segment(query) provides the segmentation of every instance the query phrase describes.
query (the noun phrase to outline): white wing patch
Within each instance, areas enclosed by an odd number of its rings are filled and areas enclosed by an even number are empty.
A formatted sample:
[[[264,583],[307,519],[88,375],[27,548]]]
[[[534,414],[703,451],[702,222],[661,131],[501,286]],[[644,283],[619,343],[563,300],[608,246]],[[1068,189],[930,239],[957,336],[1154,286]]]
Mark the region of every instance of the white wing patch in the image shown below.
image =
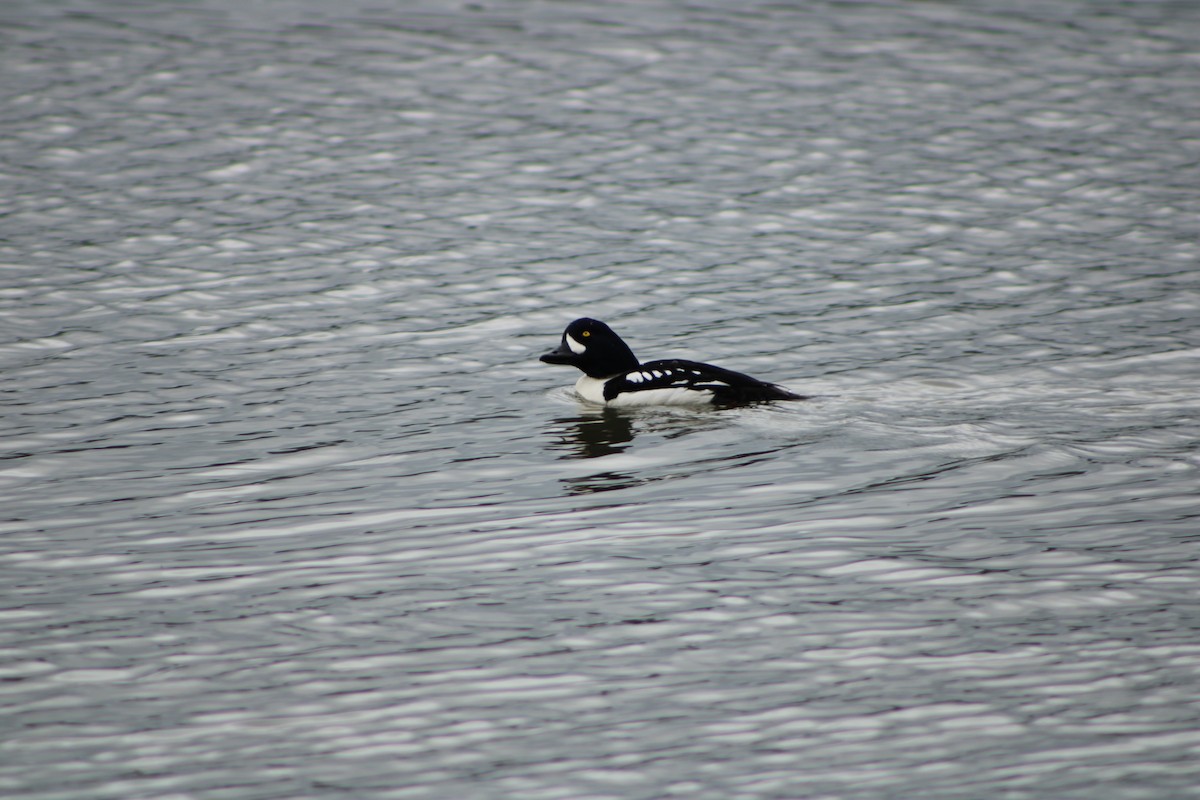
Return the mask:
[[[629,388],[607,401],[607,405],[618,406],[668,405],[710,405],[715,394],[709,387],[715,384],[725,385],[724,381],[706,378],[703,372],[693,369],[673,367],[662,367],[631,371],[622,377]]]

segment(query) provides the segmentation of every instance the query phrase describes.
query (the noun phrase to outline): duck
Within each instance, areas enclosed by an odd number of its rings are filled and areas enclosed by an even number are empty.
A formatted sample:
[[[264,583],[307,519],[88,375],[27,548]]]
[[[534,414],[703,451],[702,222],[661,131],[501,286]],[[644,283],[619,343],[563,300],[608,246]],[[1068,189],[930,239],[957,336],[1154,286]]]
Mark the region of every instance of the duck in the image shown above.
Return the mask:
[[[795,401],[808,399],[779,385],[763,381],[742,373],[705,363],[680,359],[668,359],[640,362],[630,347],[606,323],[590,318],[579,318],[567,326],[557,348],[540,356],[540,361],[550,364],[574,366],[584,373],[575,384],[575,390],[582,399],[593,404],[616,407],[660,405],[721,406],[750,404],[774,401]]]

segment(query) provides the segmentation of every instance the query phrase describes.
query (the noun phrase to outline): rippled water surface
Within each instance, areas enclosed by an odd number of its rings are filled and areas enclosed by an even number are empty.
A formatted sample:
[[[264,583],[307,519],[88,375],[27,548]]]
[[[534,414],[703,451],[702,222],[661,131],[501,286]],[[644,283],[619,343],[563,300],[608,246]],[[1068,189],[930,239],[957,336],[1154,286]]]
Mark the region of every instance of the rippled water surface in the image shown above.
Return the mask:
[[[14,798],[966,798],[1168,798],[1200,796],[1200,484],[1200,168],[1200,7],[1175,2],[585,3],[190,2],[148,13],[136,3],[14,1],[0,8],[0,344],[5,428],[0,477],[2,796]],[[574,371],[537,362],[573,317],[606,319],[646,358],[692,357],[751,373],[815,397],[803,403],[716,410],[601,411],[573,397]]]

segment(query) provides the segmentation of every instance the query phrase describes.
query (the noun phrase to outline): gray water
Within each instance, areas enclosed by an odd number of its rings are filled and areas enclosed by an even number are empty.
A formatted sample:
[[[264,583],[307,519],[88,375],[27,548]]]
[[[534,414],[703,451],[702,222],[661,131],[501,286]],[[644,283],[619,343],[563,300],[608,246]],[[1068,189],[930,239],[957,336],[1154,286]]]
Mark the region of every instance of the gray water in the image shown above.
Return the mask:
[[[167,5],[10,1],[0,8],[0,235],[3,404],[0,794],[7,798],[1045,798],[1200,798],[1200,402],[1200,6],[1172,2],[584,3],[199,2]],[[720,410],[599,411],[573,398],[574,371],[537,362],[575,316],[606,319],[646,358],[691,357],[747,372],[814,397],[803,403]]]

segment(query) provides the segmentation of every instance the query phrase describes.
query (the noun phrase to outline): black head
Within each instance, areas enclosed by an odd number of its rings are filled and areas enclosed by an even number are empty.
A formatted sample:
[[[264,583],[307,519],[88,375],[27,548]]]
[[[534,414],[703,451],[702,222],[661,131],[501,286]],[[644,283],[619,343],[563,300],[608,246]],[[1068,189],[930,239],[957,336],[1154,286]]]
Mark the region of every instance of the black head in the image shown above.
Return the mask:
[[[575,366],[591,377],[606,378],[635,368],[640,364],[628,345],[604,323],[593,319],[581,318],[571,323],[565,330],[559,348],[540,356],[540,360],[546,363]]]

